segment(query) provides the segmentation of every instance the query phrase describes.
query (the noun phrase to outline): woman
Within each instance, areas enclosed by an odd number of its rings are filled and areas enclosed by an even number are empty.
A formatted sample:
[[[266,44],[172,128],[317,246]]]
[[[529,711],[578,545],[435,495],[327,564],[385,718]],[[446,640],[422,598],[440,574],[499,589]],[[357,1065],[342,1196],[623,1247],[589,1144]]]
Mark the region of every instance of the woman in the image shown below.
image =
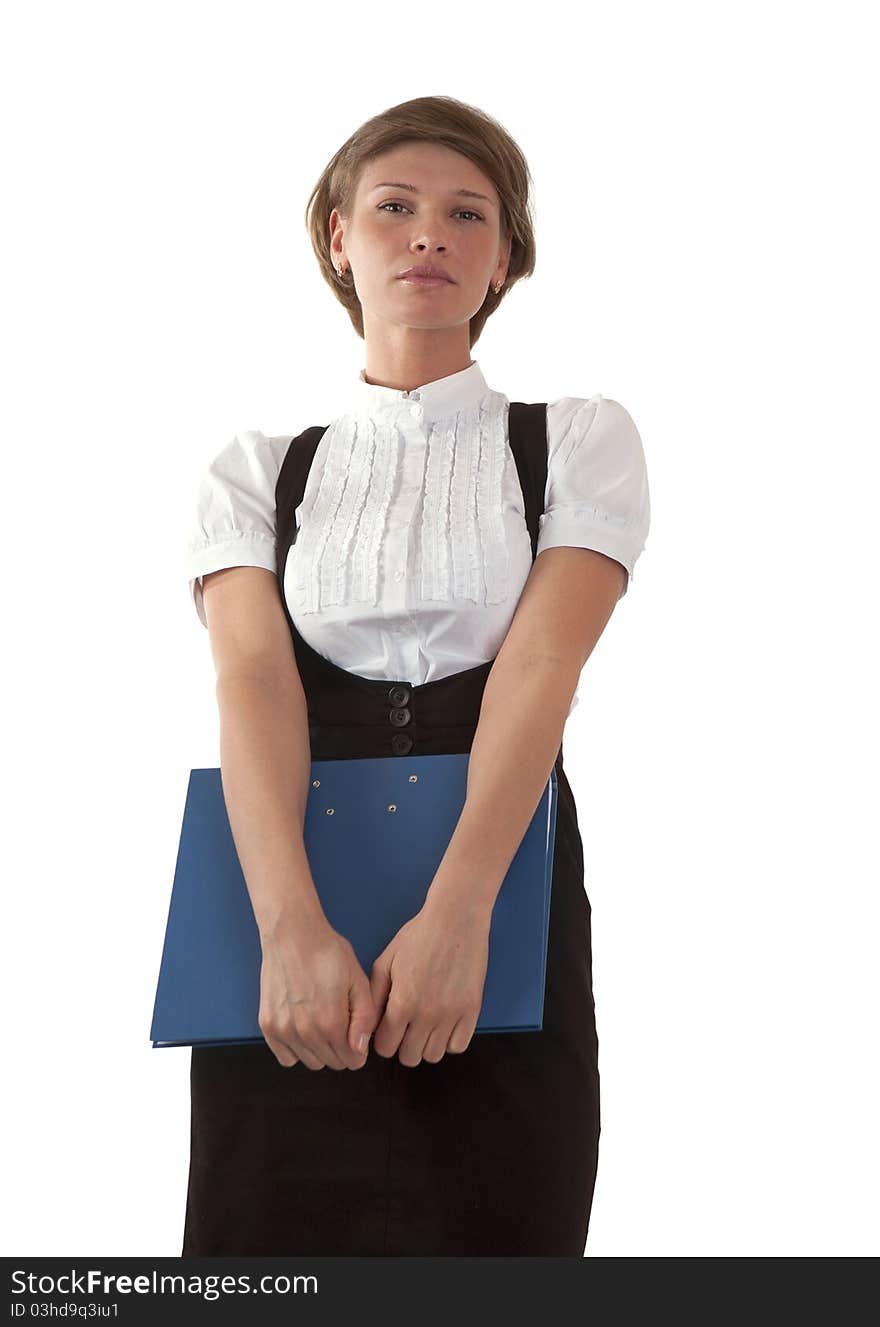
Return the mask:
[[[333,423],[293,437],[242,433],[219,453],[204,476],[188,563],[191,589],[217,665],[224,795],[263,946],[259,1044],[192,1048],[192,1145],[183,1255],[583,1255],[595,1182],[600,1128],[598,1050],[591,979],[590,911],[575,804],[562,765],[562,736],[582,668],[628,583],[649,528],[649,496],[641,441],[627,410],[601,395],[526,406],[490,389],[470,351],[507,289],[535,268],[527,165],[508,133],[485,113],[449,97],[423,97],[392,108],[363,124],[330,161],[311,197],[306,219],[322,271],[365,344],[365,368]],[[401,928],[368,974],[322,913],[301,841],[311,760],[470,752],[467,804],[420,913]],[[555,764],[559,799],[542,1031],[474,1035],[482,998],[493,902]]]

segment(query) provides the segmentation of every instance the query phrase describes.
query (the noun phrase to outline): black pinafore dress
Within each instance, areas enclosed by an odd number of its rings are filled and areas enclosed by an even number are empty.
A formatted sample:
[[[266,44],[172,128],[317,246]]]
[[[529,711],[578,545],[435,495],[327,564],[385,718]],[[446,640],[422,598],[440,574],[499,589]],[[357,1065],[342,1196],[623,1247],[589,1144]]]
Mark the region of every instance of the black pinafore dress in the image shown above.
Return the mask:
[[[592,987],[591,908],[584,886],[584,858],[573,794],[563,769],[561,746],[556,761],[558,799],[542,1031],[474,1034],[466,1051],[412,1067],[370,1051],[364,1068],[354,1071],[281,1066],[266,1043],[197,1047],[191,1050],[191,1152],[182,1255],[357,1256],[573,1256],[584,1255],[597,1169],[600,1126],[598,1043]],[[279,584],[308,705],[313,760],[470,752],[483,693],[494,660],[424,684],[365,678],[335,665],[313,649],[297,631],[283,597],[283,574],[311,462],[325,428],[315,427],[292,439],[276,485]],[[508,435],[521,485],[534,559],[547,475],[546,404],[510,402]]]

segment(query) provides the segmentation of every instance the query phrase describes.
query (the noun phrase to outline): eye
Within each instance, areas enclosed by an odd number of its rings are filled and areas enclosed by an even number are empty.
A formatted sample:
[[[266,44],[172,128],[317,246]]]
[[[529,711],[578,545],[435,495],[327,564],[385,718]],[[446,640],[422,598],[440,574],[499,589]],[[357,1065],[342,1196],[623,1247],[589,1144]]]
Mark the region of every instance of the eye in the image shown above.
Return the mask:
[[[386,208],[396,208],[401,207],[407,210],[404,204],[390,200],[378,206],[377,210],[383,210]],[[479,221],[484,220],[480,215],[470,209],[458,209],[458,215],[465,214],[469,216],[474,217]]]

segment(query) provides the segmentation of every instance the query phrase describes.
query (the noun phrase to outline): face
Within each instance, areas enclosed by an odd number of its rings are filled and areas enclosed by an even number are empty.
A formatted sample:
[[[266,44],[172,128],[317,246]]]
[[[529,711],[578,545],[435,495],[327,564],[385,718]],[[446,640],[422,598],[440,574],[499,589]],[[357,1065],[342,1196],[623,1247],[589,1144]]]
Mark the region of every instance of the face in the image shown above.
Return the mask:
[[[505,279],[511,243],[502,239],[500,202],[493,184],[470,159],[448,147],[432,143],[412,142],[400,144],[367,163],[361,173],[351,215],[346,221],[335,208],[330,216],[331,254],[335,265],[350,269],[365,321],[376,319],[411,327],[442,328],[466,324],[483,305],[489,286]],[[410,282],[399,275],[407,268],[428,263],[443,270],[452,279],[434,284]]]

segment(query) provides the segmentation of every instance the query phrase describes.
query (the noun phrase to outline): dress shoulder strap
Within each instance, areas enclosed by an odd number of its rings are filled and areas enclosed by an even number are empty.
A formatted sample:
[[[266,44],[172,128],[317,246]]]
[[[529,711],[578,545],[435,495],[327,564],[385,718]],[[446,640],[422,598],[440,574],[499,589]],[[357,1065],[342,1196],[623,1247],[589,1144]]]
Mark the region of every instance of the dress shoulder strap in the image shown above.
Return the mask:
[[[295,515],[297,509],[302,502],[310,469],[318,446],[328,426],[313,426],[293,438],[287,449],[277,480],[275,492],[276,522],[276,562],[279,586],[283,584],[284,563],[291,545],[295,542],[297,533]]]
[[[509,404],[508,439],[515,460],[524,501],[526,522],[531,539],[533,562],[536,556],[540,517],[544,510],[548,466],[547,403],[525,403],[511,400]]]

